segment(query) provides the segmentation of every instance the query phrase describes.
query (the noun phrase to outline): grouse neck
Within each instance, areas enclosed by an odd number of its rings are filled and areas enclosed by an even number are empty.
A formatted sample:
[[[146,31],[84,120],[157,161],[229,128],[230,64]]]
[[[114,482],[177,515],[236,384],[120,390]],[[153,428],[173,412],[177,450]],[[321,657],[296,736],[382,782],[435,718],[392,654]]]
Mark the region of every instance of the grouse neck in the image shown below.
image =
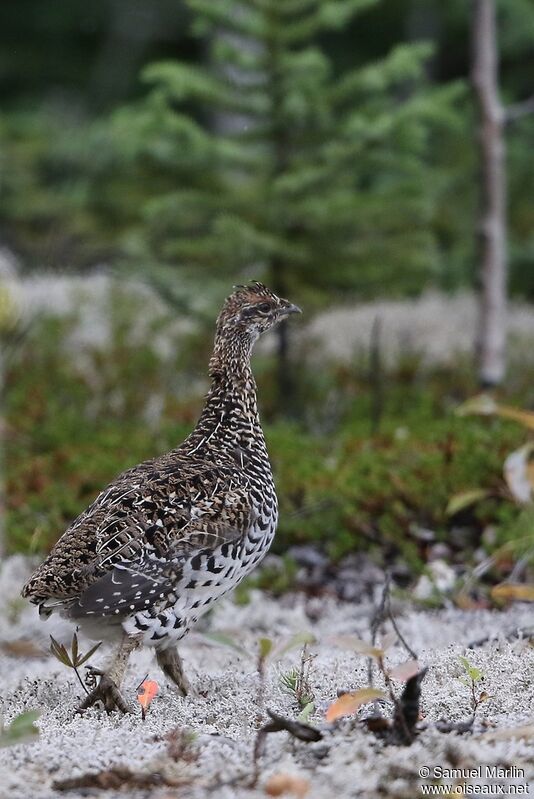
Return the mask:
[[[253,379],[250,362],[253,342],[248,334],[235,332],[231,335],[218,331],[216,335],[212,354],[209,365],[209,373],[211,380],[210,392],[220,387],[239,389],[249,378]]]
[[[251,369],[250,358],[253,343],[248,336],[235,335],[229,338],[219,334],[215,340],[214,350],[210,362],[209,371],[211,383],[203,411],[195,429],[187,440],[187,447],[190,453],[199,452],[206,448],[220,448],[226,452],[238,450],[255,451],[261,456],[267,458],[265,443],[258,412],[256,383]]]

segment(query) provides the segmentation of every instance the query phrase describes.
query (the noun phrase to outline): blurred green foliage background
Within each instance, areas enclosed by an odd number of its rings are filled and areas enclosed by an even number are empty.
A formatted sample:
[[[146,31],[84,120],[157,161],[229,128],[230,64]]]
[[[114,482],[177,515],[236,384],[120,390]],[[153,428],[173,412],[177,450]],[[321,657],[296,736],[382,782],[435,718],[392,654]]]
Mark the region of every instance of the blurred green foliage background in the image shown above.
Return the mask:
[[[27,0],[0,8],[0,227],[3,240],[22,255],[24,266],[51,266],[77,271],[103,261],[147,269],[167,265],[227,277],[265,262],[281,261],[287,284],[297,284],[321,304],[348,288],[361,294],[417,292],[430,283],[448,288],[473,284],[473,218],[476,201],[476,164],[471,100],[466,81],[469,70],[469,5],[462,0],[342,0],[338,2],[232,2],[104,0],[90,4],[60,0],[51,7]],[[534,222],[531,199],[533,119],[525,116],[509,132],[511,285],[513,291],[531,297],[534,291],[532,263]],[[499,3],[502,91],[507,104],[530,97],[534,21],[533,0],[508,0]],[[285,139],[285,164],[270,162],[269,147],[279,134]],[[257,79],[258,72],[278,76],[279,107],[273,108],[273,87]],[[356,244],[342,241],[346,214],[351,221]],[[276,40],[278,49],[270,66],[265,64],[266,48]],[[291,19],[299,22],[292,40],[287,38]],[[328,254],[328,274],[320,266]]]
[[[388,296],[415,297],[428,289],[469,290],[476,284],[475,235],[477,172],[473,108],[469,85],[469,4],[462,0],[216,0],[99,0],[95,2],[23,0],[0,4],[0,245],[15,254],[22,278],[46,271],[87,275],[103,264],[113,275],[107,342],[86,343],[74,355],[67,346],[84,307],[83,297],[68,314],[39,316],[9,337],[3,386],[6,448],[6,536],[9,550],[47,550],[69,522],[119,470],[176,444],[192,427],[200,409],[214,313],[230,285],[252,277],[263,279],[313,313],[329,306]],[[260,397],[282,505],[277,552],[302,543],[316,543],[334,559],[365,548],[375,560],[421,571],[436,543],[447,542],[450,559],[461,569],[493,554],[491,579],[505,578],[520,555],[532,551],[532,511],[512,501],[502,479],[503,458],[524,441],[524,431],[509,421],[455,417],[454,408],[478,389],[470,362],[461,355],[448,367],[424,365],[413,348],[393,366],[377,366],[365,341],[349,366],[325,359],[320,370],[301,341],[298,357],[286,363],[296,394],[290,417],[279,414],[275,358],[265,350],[256,359]],[[533,117],[525,116],[508,129],[510,291],[513,297],[534,301]],[[502,99],[511,105],[532,95],[534,0],[503,0],[498,4]],[[531,407],[534,364],[513,359],[503,394],[509,402]],[[146,282],[166,302],[167,312],[146,320],[144,302],[127,292],[129,277]],[[487,489],[488,497],[454,515],[446,513],[450,496],[475,487]],[[175,318],[192,320],[192,327],[175,334]],[[169,343],[164,356],[154,343],[162,337]],[[277,342],[283,356],[288,342]]]
[[[461,575],[483,559],[495,558],[484,577],[492,582],[506,576],[520,557],[532,555],[534,511],[515,502],[502,476],[505,457],[524,443],[525,431],[513,421],[455,415],[459,403],[476,393],[476,384],[469,360],[459,357],[449,366],[426,367],[419,352],[407,352],[392,368],[383,368],[380,419],[376,418],[376,384],[365,348],[356,354],[352,364],[325,364],[318,379],[312,352],[300,349],[300,388],[306,396],[301,416],[295,420],[281,420],[276,411],[272,354],[261,352],[254,358],[264,422],[281,504],[281,518],[273,552],[283,554],[293,546],[314,545],[335,562],[350,553],[366,551],[377,564],[396,568],[405,576],[419,574],[440,543]],[[41,552],[49,549],[66,526],[117,473],[135,463],[175,446],[189,431],[198,417],[206,384],[202,366],[207,360],[211,340],[206,328],[178,330],[171,312],[156,316],[138,330],[147,299],[117,285],[109,301],[111,327],[106,341],[72,345],[80,317],[75,308],[70,316],[45,316],[35,321],[18,346],[6,372],[5,401],[7,482],[7,526],[9,551]],[[513,363],[505,395],[518,405],[533,403],[534,361]],[[488,495],[451,515],[447,510],[451,497],[480,488]],[[157,345],[162,337],[171,345],[163,350]]]

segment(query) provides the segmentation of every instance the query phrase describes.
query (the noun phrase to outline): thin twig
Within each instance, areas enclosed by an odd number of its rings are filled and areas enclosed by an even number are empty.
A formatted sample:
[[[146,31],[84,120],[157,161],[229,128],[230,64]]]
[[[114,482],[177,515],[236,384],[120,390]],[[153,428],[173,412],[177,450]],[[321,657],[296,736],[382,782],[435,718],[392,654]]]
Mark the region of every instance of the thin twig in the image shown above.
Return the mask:
[[[375,645],[379,628],[386,616],[386,609],[388,601],[391,578],[390,573],[385,573],[385,580],[379,605],[374,614],[371,623],[371,637],[372,645]]]
[[[399,629],[393,614],[391,607],[390,587],[391,583],[391,575],[386,572],[380,603],[375,613],[371,625],[372,641],[373,647],[376,642],[376,638],[380,625],[386,618],[390,620],[394,630],[404,648],[414,660],[418,660],[418,656],[408,644]],[[385,666],[383,656],[377,659],[379,669],[382,675],[390,697],[395,709],[395,714],[398,719],[407,742],[411,742],[414,737],[407,723],[402,704],[395,694],[389,674]],[[373,669],[373,658],[368,658],[368,676],[370,688],[372,687]]]
[[[388,593],[387,604],[387,611],[388,617],[392,625],[394,630],[403,646],[412,659],[418,660],[418,655],[414,651],[409,645],[400,631],[395,618],[392,612],[391,605],[391,601]]]
[[[370,626],[371,632],[371,642],[374,647],[376,643],[376,639],[380,625],[385,617],[385,609],[388,601],[389,593],[389,589],[391,578],[390,574],[386,572],[385,579],[380,602],[372,617]],[[374,659],[369,656],[367,664],[368,683],[369,687],[373,687],[374,677]],[[375,700],[373,704],[376,711],[378,708],[378,704]]]
[[[73,669],[77,677],[80,684],[87,695],[89,695],[89,691],[86,686],[81,677],[76,666],[73,666]]]
[[[521,118],[534,112],[534,95],[523,101],[508,106],[505,110],[505,123],[508,124],[516,121]]]
[[[531,548],[526,554],[519,558],[515,564],[507,579],[507,582],[513,583],[521,579],[522,575],[525,570],[529,565],[533,558],[534,554],[534,548]]]
[[[267,653],[262,653],[261,644],[260,645],[257,664],[258,679],[256,703],[258,708],[257,719],[259,725],[263,719],[264,715],[265,694],[266,668]],[[249,787],[253,788],[257,785],[260,775],[260,759],[264,743],[265,733],[261,727],[257,731],[253,749],[253,764],[252,774]]]
[[[406,741],[411,742],[414,737],[409,728],[404,714],[404,710],[401,703],[395,694],[388,672],[384,664],[383,658],[379,656],[378,661],[379,668],[381,672],[391,700],[395,708],[395,715],[400,721]]]
[[[504,637],[508,642],[520,639],[534,639],[534,627],[517,627],[506,633]],[[488,642],[496,639],[499,635],[487,635],[483,637],[472,641],[467,646],[468,649],[474,649],[482,646]]]

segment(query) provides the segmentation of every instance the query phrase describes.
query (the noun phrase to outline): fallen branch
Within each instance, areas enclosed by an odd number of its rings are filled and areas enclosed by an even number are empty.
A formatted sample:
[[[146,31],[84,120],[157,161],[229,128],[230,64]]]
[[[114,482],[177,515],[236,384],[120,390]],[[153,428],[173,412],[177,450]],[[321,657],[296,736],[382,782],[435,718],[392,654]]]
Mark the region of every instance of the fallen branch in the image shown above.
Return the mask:
[[[261,727],[257,733],[253,753],[253,774],[248,787],[256,787],[259,777],[259,761],[264,751],[265,747],[266,738],[268,734],[278,732],[287,732],[293,737],[307,743],[316,742],[322,739],[323,735],[318,729],[302,722],[293,720],[279,715],[267,708],[266,711],[271,720]]]
[[[522,639],[526,641],[534,641],[534,628],[532,627],[522,628],[524,627],[519,627],[505,635],[505,640],[509,642],[516,640]],[[473,649],[478,648],[491,641],[495,640],[499,637],[497,636],[486,635],[469,643],[467,646],[468,649]]]
[[[419,719],[420,709],[421,685],[428,671],[427,666],[417,674],[409,679],[406,684],[400,698],[395,705],[395,712],[391,732],[392,742],[397,742],[403,745],[410,745],[414,740],[416,733],[416,725]]]
[[[475,721],[475,713],[470,718],[464,721],[454,722],[443,719],[438,720],[434,726],[439,732],[446,733],[455,732],[459,734],[465,734],[471,732]]]
[[[374,715],[362,720],[367,729],[387,744],[407,746],[411,745],[417,734],[416,726],[419,719],[421,688],[421,684],[427,673],[427,668],[423,668],[420,672],[409,679],[406,684],[400,698],[395,697],[391,688],[390,697],[394,705],[394,713],[392,721],[381,715]]]
[[[59,791],[67,791],[88,788],[94,788],[103,790],[134,789],[143,789],[162,786],[171,787],[179,787],[189,783],[182,780],[173,780],[158,772],[148,774],[133,772],[128,768],[118,766],[98,772],[85,774],[77,777],[53,781],[52,789]]]

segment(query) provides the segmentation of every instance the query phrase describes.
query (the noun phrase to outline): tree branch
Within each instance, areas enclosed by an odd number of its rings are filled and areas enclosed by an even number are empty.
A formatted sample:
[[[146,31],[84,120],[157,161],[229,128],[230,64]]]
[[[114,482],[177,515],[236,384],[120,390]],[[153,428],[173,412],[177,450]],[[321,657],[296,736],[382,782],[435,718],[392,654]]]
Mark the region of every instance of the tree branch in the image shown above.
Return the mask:
[[[505,110],[505,123],[509,124],[514,122],[529,114],[534,113],[534,94],[531,97],[523,101],[508,106]]]

